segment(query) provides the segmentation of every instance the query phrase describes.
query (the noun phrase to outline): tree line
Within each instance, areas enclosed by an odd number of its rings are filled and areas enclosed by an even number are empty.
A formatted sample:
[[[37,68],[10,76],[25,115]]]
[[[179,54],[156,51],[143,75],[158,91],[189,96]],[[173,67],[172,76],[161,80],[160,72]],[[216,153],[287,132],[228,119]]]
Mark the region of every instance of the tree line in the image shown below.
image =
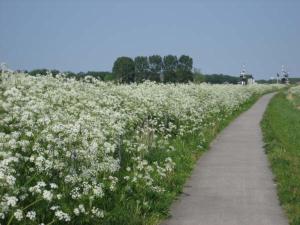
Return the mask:
[[[238,84],[240,80],[240,78],[235,76],[226,75],[222,74],[212,74],[208,75],[204,75],[204,78],[205,82],[213,84],[222,84],[226,83],[233,84]]]
[[[191,76],[189,80],[195,83],[200,83],[205,82],[213,84],[223,84],[225,83],[236,84],[239,82],[239,78],[235,76],[226,75],[222,74],[202,74],[200,70],[194,69],[191,74],[188,74],[188,76]],[[78,80],[84,79],[87,76],[91,76],[99,80],[104,81],[111,81],[118,82],[115,74],[111,72],[105,71],[94,71],[80,72],[76,73],[71,71],[64,71],[63,73],[69,78],[74,78]],[[160,73],[150,72],[152,71],[147,71],[143,73],[136,73],[136,71],[142,71],[135,69],[135,76],[131,77],[131,79],[134,78],[138,80],[137,82],[141,82],[144,80],[149,80],[159,82],[161,82],[161,76],[157,75]],[[18,72],[22,72],[27,73],[33,76],[42,75],[46,75],[50,73],[55,76],[61,72],[63,72],[55,69],[54,70],[44,69],[35,69],[30,71],[25,70],[21,71],[15,71]],[[165,83],[167,79],[173,81],[171,82],[176,82],[177,77],[176,75],[180,74],[178,71],[174,73],[174,71],[168,71],[164,73],[167,75]],[[267,81],[261,83],[267,83]]]
[[[236,84],[240,81],[239,77],[221,74],[202,74],[200,70],[193,69],[193,59],[187,55],[182,55],[178,57],[175,55],[167,55],[163,57],[159,55],[154,55],[150,56],[138,56],[134,58],[123,56],[116,59],[113,65],[112,72],[106,71],[90,71],[77,73],[70,71],[64,71],[63,73],[70,78],[74,78],[78,80],[83,79],[87,76],[90,76],[102,81],[112,81],[118,83],[130,83],[134,82],[139,83],[143,82],[147,80],[166,83],[184,83],[191,82],[200,83],[205,82],[213,84],[221,84],[225,83]],[[46,69],[36,69],[29,71],[22,71],[33,76],[40,75],[46,75],[50,73],[55,76],[61,72],[63,72],[55,69],[50,70]]]
[[[263,84],[272,84],[277,83],[277,80],[275,79],[269,79],[267,80],[263,79],[259,79],[261,80],[256,80],[256,83]],[[300,77],[290,77],[289,79],[289,83],[292,84],[300,84]],[[279,82],[280,84],[280,79]]]
[[[185,83],[193,80],[193,60],[190,56],[182,55],[178,58],[174,55],[169,55],[162,57],[159,55],[154,55],[150,56],[138,56],[133,59],[125,56],[117,58],[114,63],[112,71],[114,75],[116,80],[120,83],[129,83],[134,82],[139,83],[148,80],[158,82],[171,83]]]

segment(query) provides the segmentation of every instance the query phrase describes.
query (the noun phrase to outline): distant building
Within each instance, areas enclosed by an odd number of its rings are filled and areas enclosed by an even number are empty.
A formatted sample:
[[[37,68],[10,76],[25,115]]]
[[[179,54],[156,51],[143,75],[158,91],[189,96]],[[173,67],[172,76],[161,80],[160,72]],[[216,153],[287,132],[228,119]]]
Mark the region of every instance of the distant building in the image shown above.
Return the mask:
[[[281,74],[277,73],[277,83],[279,83],[279,81],[283,84],[289,84],[289,75],[287,71],[286,70],[284,65],[282,65],[282,67]]]
[[[255,80],[253,76],[254,75],[248,74],[246,76],[246,84],[250,85],[251,84],[255,84]]]
[[[255,80],[252,74],[250,74],[246,73],[245,65],[244,64],[241,72],[240,75],[240,81],[239,83],[243,85],[246,85],[255,84]]]

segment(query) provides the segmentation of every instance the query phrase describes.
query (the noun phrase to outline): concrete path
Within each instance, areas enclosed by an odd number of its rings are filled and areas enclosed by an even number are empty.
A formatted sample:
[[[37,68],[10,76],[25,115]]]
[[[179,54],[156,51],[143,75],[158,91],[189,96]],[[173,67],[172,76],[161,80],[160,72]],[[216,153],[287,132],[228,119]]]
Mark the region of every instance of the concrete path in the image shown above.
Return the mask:
[[[267,94],[257,101],[254,106],[242,114],[217,136],[211,145],[211,149],[202,156],[198,162],[189,181],[184,188],[183,193],[173,205],[171,209],[171,218],[161,224],[165,225],[288,225],[287,220],[278,202],[276,191],[276,187],[272,179],[272,174],[268,165],[267,157],[264,152],[261,130],[259,125],[266,107],[273,94]]]

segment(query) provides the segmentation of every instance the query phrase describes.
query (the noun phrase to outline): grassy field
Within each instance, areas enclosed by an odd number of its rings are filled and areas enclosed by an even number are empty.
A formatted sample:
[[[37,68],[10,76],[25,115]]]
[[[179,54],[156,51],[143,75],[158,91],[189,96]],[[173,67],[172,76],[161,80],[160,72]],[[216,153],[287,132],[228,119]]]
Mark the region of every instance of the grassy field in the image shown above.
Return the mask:
[[[271,166],[276,180],[279,199],[289,219],[291,225],[300,225],[300,107],[300,94],[298,95],[300,88],[297,87],[290,91],[281,92],[274,97],[270,103],[267,109],[262,122],[262,127],[266,144],[266,149]]]

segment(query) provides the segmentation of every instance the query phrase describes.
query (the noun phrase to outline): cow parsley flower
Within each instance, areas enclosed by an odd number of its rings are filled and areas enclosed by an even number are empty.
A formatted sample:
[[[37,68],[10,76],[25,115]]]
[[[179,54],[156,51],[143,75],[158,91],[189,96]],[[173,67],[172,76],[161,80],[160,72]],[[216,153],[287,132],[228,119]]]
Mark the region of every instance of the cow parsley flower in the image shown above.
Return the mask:
[[[6,182],[10,185],[14,185],[16,180],[16,178],[14,176],[10,175],[6,177]]]
[[[74,210],[73,211],[76,216],[77,216],[81,213],[80,212],[79,208],[74,208]]]
[[[36,216],[36,212],[34,211],[29,211],[28,213],[27,211],[26,217],[30,219],[31,220],[35,220]]]
[[[66,213],[62,212],[64,211],[59,210],[57,211],[55,211],[55,215],[58,219],[59,220],[66,221],[67,222],[71,220],[70,216]]]
[[[99,209],[95,207],[93,207],[91,211],[94,216],[99,218],[103,218],[104,216],[104,211]]]
[[[17,209],[15,213],[14,211],[14,215],[17,220],[20,221],[23,219],[23,211],[19,209],[18,210]]]
[[[7,196],[6,199],[6,203],[7,205],[12,207],[16,206],[16,205],[18,201],[18,199],[16,197],[12,196]]]
[[[50,201],[48,202],[52,201],[53,195],[51,192],[52,191],[44,190],[43,193],[43,198],[48,201]]]

